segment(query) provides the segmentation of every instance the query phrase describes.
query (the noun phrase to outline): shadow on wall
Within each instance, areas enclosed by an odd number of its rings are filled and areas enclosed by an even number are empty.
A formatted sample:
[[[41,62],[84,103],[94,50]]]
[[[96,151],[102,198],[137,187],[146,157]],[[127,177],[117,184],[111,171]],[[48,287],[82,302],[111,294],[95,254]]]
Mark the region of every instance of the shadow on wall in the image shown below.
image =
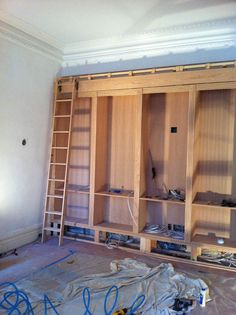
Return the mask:
[[[202,63],[215,62],[236,60],[236,47],[230,47],[225,49],[203,50],[198,50],[194,52],[181,54],[170,54],[161,56],[149,57],[144,57],[140,59],[124,60],[120,60],[112,62],[103,63],[87,64],[82,64],[74,66],[62,68],[59,75],[64,76],[86,74],[98,73],[120,71],[131,70],[148,68],[157,67],[163,67],[179,65],[195,64]]]

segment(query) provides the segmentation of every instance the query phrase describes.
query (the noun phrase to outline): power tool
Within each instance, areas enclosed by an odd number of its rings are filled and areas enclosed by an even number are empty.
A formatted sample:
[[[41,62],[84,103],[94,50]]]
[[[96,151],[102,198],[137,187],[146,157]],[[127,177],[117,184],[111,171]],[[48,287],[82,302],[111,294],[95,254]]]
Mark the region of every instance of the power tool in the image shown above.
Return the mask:
[[[123,315],[127,314],[128,309],[127,308],[123,308],[125,309],[122,309],[118,311],[117,310],[114,314],[113,312],[113,315]]]

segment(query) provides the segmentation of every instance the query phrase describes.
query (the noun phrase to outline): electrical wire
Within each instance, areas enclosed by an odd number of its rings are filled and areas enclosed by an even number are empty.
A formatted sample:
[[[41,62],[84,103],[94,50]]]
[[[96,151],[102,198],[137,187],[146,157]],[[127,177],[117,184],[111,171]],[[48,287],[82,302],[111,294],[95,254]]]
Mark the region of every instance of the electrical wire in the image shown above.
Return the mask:
[[[130,202],[130,198],[133,194],[133,192],[132,192],[128,194],[127,205],[128,205],[128,209],[130,213],[132,219],[135,225],[138,226],[137,222],[134,217],[131,207]],[[134,208],[134,205],[133,206]]]
[[[105,242],[106,247],[109,249],[117,249],[119,247],[121,239],[121,234],[119,234],[119,239],[117,240],[111,239],[113,238],[109,235]]]
[[[0,287],[5,291],[1,300],[0,298],[0,313],[2,309],[6,315],[14,315],[12,314],[21,315],[35,315],[33,308],[26,293],[21,290],[19,290],[15,284],[10,282],[3,282],[5,283],[0,283]],[[114,286],[110,287],[105,296],[103,307],[104,309],[104,315],[112,315],[117,305],[119,292],[118,286]],[[92,315],[90,308],[91,300],[91,296],[89,288],[85,287],[82,294],[83,302],[85,309],[84,315]],[[144,304],[145,300],[145,295],[141,294],[134,301],[129,308],[127,315],[132,315]],[[47,295],[44,295],[44,301],[43,299],[44,307],[44,315],[47,315],[49,309],[55,313],[53,314],[60,315],[53,304],[50,300]],[[110,302],[111,296],[113,292],[115,292],[115,296],[112,304]],[[108,309],[108,304],[111,304],[111,305]]]
[[[160,235],[165,237],[169,237],[173,239],[184,240],[184,232],[171,230],[168,230],[168,226],[166,225],[156,225],[152,224],[150,225],[146,225],[145,229],[144,227],[144,231],[145,233],[154,234],[160,234]]]
[[[236,268],[236,259],[233,253],[220,252],[216,251],[212,251],[204,249],[202,255],[200,256],[202,260],[213,263],[217,263],[225,266],[226,264],[229,268],[230,267]]]

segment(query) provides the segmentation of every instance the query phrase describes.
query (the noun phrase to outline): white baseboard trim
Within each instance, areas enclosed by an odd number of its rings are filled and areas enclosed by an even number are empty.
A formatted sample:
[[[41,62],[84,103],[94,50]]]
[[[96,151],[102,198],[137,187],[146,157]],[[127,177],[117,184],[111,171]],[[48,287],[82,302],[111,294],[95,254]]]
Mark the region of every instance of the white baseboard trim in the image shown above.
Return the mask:
[[[35,241],[38,237],[41,232],[42,227],[40,226],[42,225],[35,225],[32,227],[19,230],[18,230],[10,236],[6,238],[0,240],[0,253],[3,253],[20,247],[27,244]]]

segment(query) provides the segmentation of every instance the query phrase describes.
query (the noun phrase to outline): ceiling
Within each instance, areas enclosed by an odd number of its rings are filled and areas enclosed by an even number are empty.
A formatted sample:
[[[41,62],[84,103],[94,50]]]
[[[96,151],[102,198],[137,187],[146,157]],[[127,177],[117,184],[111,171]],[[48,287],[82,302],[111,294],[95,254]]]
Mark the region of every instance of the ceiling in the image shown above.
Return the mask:
[[[228,19],[236,18],[236,0],[230,0],[144,0],[62,0],[0,0],[0,9],[20,20],[24,23],[45,33],[64,45],[84,41],[143,33],[156,31],[171,28],[178,26],[189,26],[196,23],[207,23],[211,22],[220,24],[223,20]]]
[[[221,41],[230,39],[236,42],[236,0],[129,0],[6,0],[0,0],[0,19],[12,26],[40,39],[62,50],[65,54],[76,56],[86,53],[94,53],[99,51],[126,47],[126,52],[132,50],[131,46],[135,47],[136,51],[144,48],[144,43],[148,50],[152,44],[158,43],[158,47],[162,47],[167,41],[169,46],[174,41],[179,46],[176,40],[194,37],[194,43],[199,38],[205,38],[205,44],[209,43],[208,37],[211,36],[217,42],[217,36],[221,36]],[[186,42],[185,46],[191,46],[191,42]]]

